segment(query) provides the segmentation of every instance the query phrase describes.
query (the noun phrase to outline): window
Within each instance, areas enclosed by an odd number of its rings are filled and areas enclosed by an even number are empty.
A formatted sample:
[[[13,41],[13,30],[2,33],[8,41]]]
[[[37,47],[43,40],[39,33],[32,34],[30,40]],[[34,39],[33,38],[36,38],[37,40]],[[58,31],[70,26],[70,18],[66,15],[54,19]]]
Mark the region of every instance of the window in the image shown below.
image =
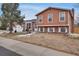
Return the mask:
[[[39,28],[39,32],[43,32],[43,28]]]
[[[65,28],[63,26],[61,29],[61,32],[65,32]]]
[[[65,19],[65,12],[61,12],[60,11],[59,16],[60,21],[64,21]]]
[[[67,28],[65,27],[60,27],[59,30],[59,32],[63,32],[66,33],[67,32]]]
[[[42,22],[43,16],[38,16],[37,18],[39,22]]]
[[[31,27],[31,23],[27,23],[27,28],[30,29]]]
[[[55,32],[55,28],[48,28],[48,32]]]
[[[48,20],[49,22],[52,21],[53,15],[52,14],[48,14]]]

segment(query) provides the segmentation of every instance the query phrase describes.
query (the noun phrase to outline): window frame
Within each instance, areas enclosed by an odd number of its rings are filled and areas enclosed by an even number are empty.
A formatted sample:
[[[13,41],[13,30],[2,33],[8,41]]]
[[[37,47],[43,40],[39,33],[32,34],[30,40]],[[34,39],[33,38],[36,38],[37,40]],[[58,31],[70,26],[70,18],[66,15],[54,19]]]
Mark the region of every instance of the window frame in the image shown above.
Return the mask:
[[[40,26],[38,29],[39,32],[41,32]]]
[[[48,22],[50,22],[53,21],[53,14],[48,14],[48,18],[47,19],[48,19]],[[51,21],[49,21],[49,18],[52,17],[51,19]],[[51,16],[50,16],[51,15]]]
[[[42,16],[37,16],[38,22],[38,23],[42,23],[43,21],[43,16],[41,15]],[[41,20],[41,21],[40,22],[40,20]]]
[[[53,28],[49,27],[48,28],[48,32],[55,32],[55,28],[51,27]],[[52,31],[49,30],[52,29]]]
[[[58,30],[58,32],[65,33],[69,32],[68,31],[67,27],[59,27]],[[65,30],[65,32],[62,32],[61,29],[64,28]]]
[[[41,27],[38,28],[39,32],[43,32],[43,28]]]
[[[64,22],[65,20],[65,12],[59,12],[59,22]],[[63,13],[64,15],[64,19],[62,21],[61,18],[60,14]]]

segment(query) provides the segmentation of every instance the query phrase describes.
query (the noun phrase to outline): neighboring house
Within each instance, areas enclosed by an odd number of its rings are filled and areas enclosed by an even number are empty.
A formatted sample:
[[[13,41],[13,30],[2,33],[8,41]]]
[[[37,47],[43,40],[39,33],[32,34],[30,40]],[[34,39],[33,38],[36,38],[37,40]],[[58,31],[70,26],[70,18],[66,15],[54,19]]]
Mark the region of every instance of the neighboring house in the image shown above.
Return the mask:
[[[13,27],[12,25],[13,31],[12,30],[13,34],[15,32],[23,32],[23,28],[22,25],[18,24],[17,22],[13,22]],[[7,31],[8,29],[9,31],[9,28],[10,24],[8,23]]]
[[[25,30],[27,31],[28,30],[35,31],[36,27],[36,19],[31,19],[33,20],[25,20]]]
[[[17,22],[13,22],[13,32],[16,32],[14,31],[19,32],[23,32],[23,28],[22,25],[18,24]]]
[[[23,27],[20,25],[18,24],[13,27],[13,32],[16,32],[14,31],[19,32],[23,32]]]
[[[54,8],[50,7],[46,9],[37,14],[36,13],[37,19],[37,23],[38,31],[41,32],[47,32],[60,33],[73,33],[74,17],[74,9],[70,9],[72,10],[68,9],[56,8]]]

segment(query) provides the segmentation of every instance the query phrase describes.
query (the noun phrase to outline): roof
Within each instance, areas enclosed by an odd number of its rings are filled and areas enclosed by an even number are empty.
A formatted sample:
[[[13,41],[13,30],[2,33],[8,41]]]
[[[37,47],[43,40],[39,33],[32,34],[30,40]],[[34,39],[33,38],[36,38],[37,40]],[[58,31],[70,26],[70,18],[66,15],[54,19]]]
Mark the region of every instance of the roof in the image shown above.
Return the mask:
[[[25,20],[25,22],[36,22],[36,19],[31,19],[33,20]]]
[[[73,17],[73,13],[72,10],[74,9],[69,9],[59,8],[53,7],[49,7],[44,10],[36,14],[36,16],[37,16],[46,11],[50,9],[54,9],[59,10],[69,11],[69,12],[71,16],[72,17]]]
[[[59,8],[53,7],[49,7],[40,12],[35,15],[37,16],[42,13],[50,9],[55,9],[60,10],[69,11],[71,9],[67,9]]]

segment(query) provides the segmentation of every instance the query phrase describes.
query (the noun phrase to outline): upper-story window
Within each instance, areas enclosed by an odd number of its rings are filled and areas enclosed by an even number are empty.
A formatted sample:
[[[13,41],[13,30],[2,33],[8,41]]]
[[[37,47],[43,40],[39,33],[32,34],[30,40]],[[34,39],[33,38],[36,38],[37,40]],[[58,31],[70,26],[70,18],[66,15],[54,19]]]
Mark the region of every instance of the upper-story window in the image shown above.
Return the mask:
[[[65,19],[65,12],[60,12],[59,15],[59,19],[60,21],[64,21]]]
[[[38,16],[37,18],[39,22],[42,22],[43,16]]]
[[[48,14],[48,21],[51,22],[53,18],[53,14]]]

